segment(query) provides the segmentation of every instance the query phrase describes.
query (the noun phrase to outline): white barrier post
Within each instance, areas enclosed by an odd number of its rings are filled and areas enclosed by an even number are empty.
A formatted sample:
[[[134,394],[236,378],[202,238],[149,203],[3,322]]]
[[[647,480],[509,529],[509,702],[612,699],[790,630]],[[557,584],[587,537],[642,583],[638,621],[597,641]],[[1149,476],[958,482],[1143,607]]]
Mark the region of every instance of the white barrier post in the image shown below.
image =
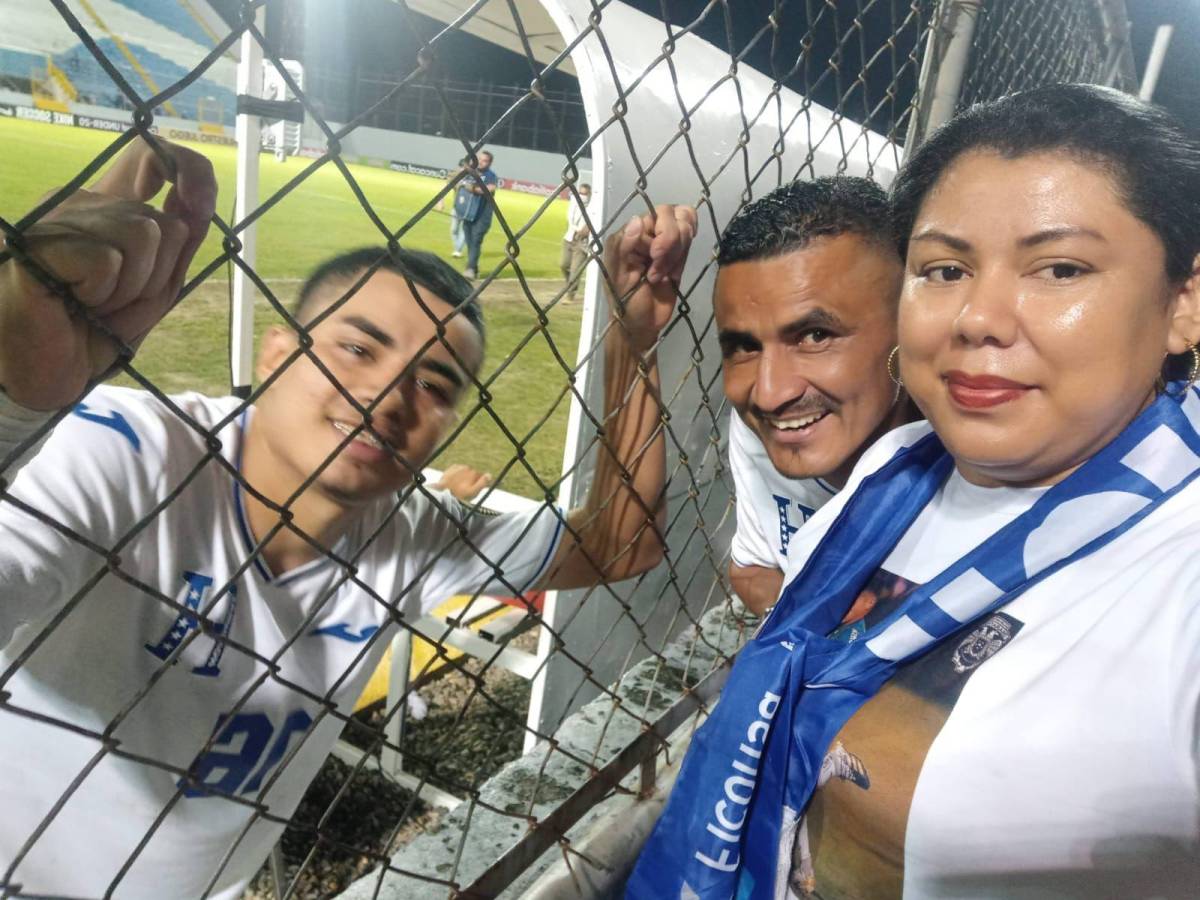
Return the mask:
[[[1147,102],[1151,101],[1173,33],[1173,25],[1159,25],[1156,31],[1154,40],[1140,87],[1139,92],[1139,98]]]
[[[243,269],[235,266],[232,275],[233,294],[230,330],[230,359],[232,394],[244,398],[250,395],[253,376],[254,348],[254,286]],[[237,148],[237,167],[234,224],[240,223],[257,206],[258,198],[261,125],[259,116],[239,111],[234,125]],[[248,32],[242,36],[236,86],[238,96],[262,97],[262,49],[255,38]],[[256,224],[252,224],[239,233],[242,249],[239,255],[247,267],[254,268],[256,261]],[[261,32],[265,22],[265,8],[259,8],[256,15],[256,24]]]

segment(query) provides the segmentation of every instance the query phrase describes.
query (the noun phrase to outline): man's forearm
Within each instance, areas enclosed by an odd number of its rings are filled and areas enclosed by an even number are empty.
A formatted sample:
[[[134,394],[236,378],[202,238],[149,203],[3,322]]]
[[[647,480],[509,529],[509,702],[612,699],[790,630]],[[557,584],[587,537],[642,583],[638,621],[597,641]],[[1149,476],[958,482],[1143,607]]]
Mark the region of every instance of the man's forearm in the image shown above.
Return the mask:
[[[729,568],[729,577],[732,588],[748,609],[757,615],[762,615],[776,603],[782,588],[783,574],[778,568],[755,566],[741,566],[731,562]]]
[[[607,578],[628,578],[656,565],[663,555],[661,532],[665,524],[665,439],[659,395],[659,377],[656,352],[641,353],[631,342],[618,320],[613,322],[605,341],[605,362],[604,445],[600,448],[595,477],[584,509],[594,524],[587,531],[585,542],[595,560],[605,566]]]
[[[555,567],[543,585],[547,587],[574,587],[629,578],[655,567],[664,556],[666,449],[655,349],[674,312],[687,253],[697,225],[694,209],[661,204],[651,214],[634,217],[623,229],[608,236],[605,253],[605,280],[612,314],[605,337],[604,416],[594,479],[584,506],[569,513],[568,522],[573,539],[558,549]]]
[[[568,525],[577,539],[561,550],[560,563],[553,567],[543,586],[550,588],[580,587],[632,577],[656,566],[663,556],[662,530],[665,524],[665,444],[659,402],[659,380],[654,354],[642,354],[630,342],[619,322],[613,322],[605,343],[605,395],[602,443],[599,448],[595,474],[585,505],[569,512]]]

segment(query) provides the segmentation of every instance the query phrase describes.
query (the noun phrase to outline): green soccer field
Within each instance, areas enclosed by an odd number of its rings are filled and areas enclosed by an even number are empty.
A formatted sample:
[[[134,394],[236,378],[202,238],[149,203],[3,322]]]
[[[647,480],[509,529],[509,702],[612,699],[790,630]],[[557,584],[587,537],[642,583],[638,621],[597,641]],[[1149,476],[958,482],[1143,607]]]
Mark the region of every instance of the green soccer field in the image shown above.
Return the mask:
[[[386,240],[357,201],[341,171],[328,162],[268,211],[259,222],[257,272],[266,279],[301,277],[323,259],[339,251]],[[49,189],[71,178],[113,141],[115,134],[3,118],[0,123],[0,215],[12,222],[35,204]],[[442,180],[352,164],[349,170],[380,219],[393,232],[401,229],[445,184]],[[558,278],[558,259],[566,223],[566,201],[555,201],[520,239],[519,265],[526,278]],[[449,216],[435,210],[413,225],[401,238],[403,245],[450,255]],[[228,223],[232,216],[236,168],[235,149],[229,146],[190,144],[212,160],[220,188],[219,213]],[[269,154],[260,155],[260,200],[265,202],[312,162],[295,156],[280,164]],[[546,201],[541,197],[509,191],[498,191],[496,204],[514,233],[526,227]],[[497,221],[484,240],[482,270],[489,271],[503,259],[505,236]],[[215,228],[196,258],[199,264],[219,255],[221,236]],[[515,277],[511,266],[500,277]]]
[[[488,352],[480,379],[485,382],[515,350],[518,355],[491,387],[491,408],[518,440],[525,441],[525,460],[543,480],[553,481],[560,471],[567,416],[566,377],[550,346],[571,364],[575,361],[581,314],[579,305],[556,305],[548,312],[549,325],[540,330],[537,313],[510,266],[480,295],[488,327]],[[290,304],[304,275],[327,256],[358,246],[381,243],[384,238],[366,215],[340,172],[328,163],[291,192],[259,221],[257,271],[283,304]],[[230,293],[224,267],[175,309],[145,342],[134,364],[167,393],[195,390],[217,395],[229,392],[228,338]],[[13,223],[50,189],[70,179],[113,140],[114,134],[3,118],[0,127],[0,216]],[[387,228],[399,230],[444,186],[441,180],[353,164],[349,170]],[[568,204],[556,200],[520,239],[519,264],[536,302],[547,306],[559,288],[558,257]],[[460,410],[470,422],[447,452],[430,464],[440,467],[459,461],[498,475],[515,455],[514,446],[487,411],[471,415],[477,396],[469,393]],[[414,224],[400,240],[403,245],[449,257],[449,217],[433,212]],[[220,187],[218,213],[228,221],[232,211],[235,159],[233,147],[191,144],[213,161]],[[541,197],[501,190],[497,204],[514,232],[525,227],[545,202]],[[271,155],[262,155],[260,197],[267,199],[311,162],[293,157],[280,165]],[[502,260],[505,238],[497,222],[485,239],[481,269],[488,271]],[[535,481],[519,463],[500,484],[505,490],[540,497]],[[195,272],[220,253],[220,235],[214,227],[192,266]],[[261,297],[256,305],[256,333],[280,319]]]

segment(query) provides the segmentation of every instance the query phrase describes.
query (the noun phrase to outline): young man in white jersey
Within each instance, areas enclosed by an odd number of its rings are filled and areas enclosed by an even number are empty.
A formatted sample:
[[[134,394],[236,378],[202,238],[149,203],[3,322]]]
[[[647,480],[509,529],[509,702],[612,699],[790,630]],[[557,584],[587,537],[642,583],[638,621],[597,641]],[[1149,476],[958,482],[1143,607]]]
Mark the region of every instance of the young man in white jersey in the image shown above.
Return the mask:
[[[303,290],[295,316],[304,329],[274,328],[264,338],[257,369],[262,386],[253,406],[188,393],[166,403],[145,392],[100,386],[76,401],[116,360],[116,345],[96,324],[134,347],[171,307],[215,209],[216,187],[207,159],[165,143],[163,160],[138,140],[91,191],[78,191],[21,237],[24,249],[71,290],[88,315],[79,315],[15,259],[0,260],[0,758],[0,879],[5,893],[131,898],[238,897],[279,836],[384,650],[390,630],[456,593],[579,586],[630,577],[658,563],[665,463],[656,402],[655,341],[673,311],[675,288],[695,225],[694,210],[669,207],[636,219],[608,243],[607,268],[622,299],[606,344],[607,441],[586,508],[563,513],[544,505],[529,513],[490,515],[414,484],[414,475],[443,439],[483,360],[483,325],[466,281],[431,254],[379,250],[346,254],[319,268]],[[174,182],[161,211],[146,206],[167,180]],[[35,438],[55,417],[61,420],[45,440]]]
[[[720,239],[714,309],[723,359],[724,388],[731,407],[729,457],[737,494],[737,529],[731,549],[729,575],[733,588],[749,609],[761,615],[779,596],[791,537],[810,516],[841,489],[862,452],[880,435],[916,416],[888,366],[896,342],[896,307],[904,269],[892,238],[888,200],[878,185],[868,179],[842,176],[787,184],[744,208],[727,226]]]

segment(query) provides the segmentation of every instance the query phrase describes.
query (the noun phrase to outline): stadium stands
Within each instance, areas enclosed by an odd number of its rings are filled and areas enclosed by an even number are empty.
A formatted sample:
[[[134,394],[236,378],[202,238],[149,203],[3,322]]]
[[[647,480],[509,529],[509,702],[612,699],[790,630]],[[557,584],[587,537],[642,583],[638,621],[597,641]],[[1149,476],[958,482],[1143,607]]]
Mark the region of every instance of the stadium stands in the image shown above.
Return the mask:
[[[191,4],[183,5],[176,0],[116,0],[121,4],[170,29],[192,42],[206,48],[211,48],[216,42],[197,17],[190,12]]]
[[[211,50],[221,21],[204,0],[95,0],[75,10],[108,59],[143,98],[169,86],[197,65]],[[80,102],[115,108],[128,108],[128,103],[93,56],[64,25],[61,17],[50,4],[30,3],[20,0],[0,0],[0,20],[7,24],[0,36],[0,83],[18,84],[46,71],[46,59],[52,60],[70,85],[58,84],[60,95],[76,91]],[[221,107],[225,124],[233,122],[235,61],[228,56],[218,59],[204,76],[173,99],[167,112],[189,119],[198,119],[197,106],[204,99],[206,108]]]
[[[99,66],[85,46],[77,45],[66,52],[54,56],[54,61],[70,78],[84,101],[103,106],[127,108],[128,104],[105,71]],[[232,89],[201,78],[171,100],[182,118],[197,119],[197,102],[202,98],[211,97],[216,99],[225,111],[225,122],[232,124],[236,96]],[[143,72],[161,89],[182,78],[189,69],[127,40],[126,46],[139,62]],[[123,77],[144,96],[151,94],[149,86],[111,38],[103,38],[96,43]]]
[[[45,72],[45,55],[25,51],[0,48],[0,77],[16,81],[23,81],[32,77],[34,73]]]

